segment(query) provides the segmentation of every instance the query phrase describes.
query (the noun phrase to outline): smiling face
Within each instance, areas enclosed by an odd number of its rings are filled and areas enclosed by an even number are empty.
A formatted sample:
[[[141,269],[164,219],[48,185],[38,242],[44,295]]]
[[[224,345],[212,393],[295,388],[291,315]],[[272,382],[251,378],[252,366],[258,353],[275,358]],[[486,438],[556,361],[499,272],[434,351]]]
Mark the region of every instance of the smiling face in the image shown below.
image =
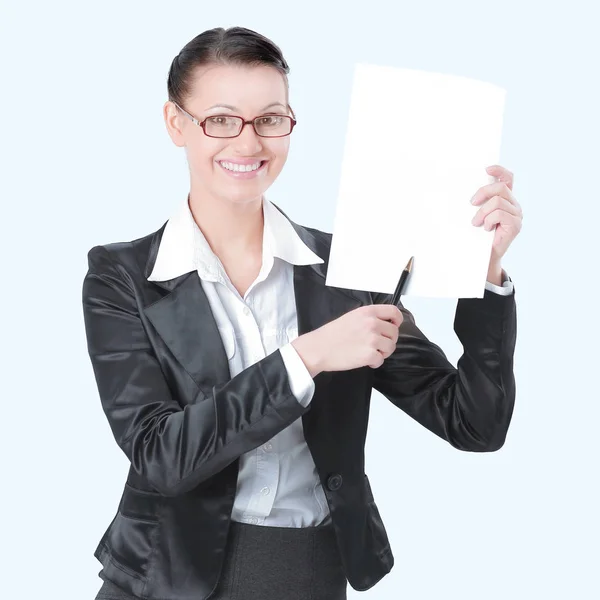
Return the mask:
[[[251,124],[246,125],[239,136],[234,138],[215,138],[205,135],[203,130],[178,110],[172,102],[166,102],[164,108],[165,120],[170,137],[177,146],[185,147],[190,170],[192,191],[211,199],[238,204],[259,201],[280,173],[288,156],[290,137],[266,138],[258,136]],[[201,122],[207,117],[236,115],[251,120],[266,113],[271,114],[290,115],[288,108],[287,85],[281,73],[273,67],[265,65],[255,66],[211,65],[198,68],[195,73],[190,97],[184,101],[182,108]],[[227,122],[222,119],[213,120],[216,125]],[[255,171],[256,164],[261,164]]]

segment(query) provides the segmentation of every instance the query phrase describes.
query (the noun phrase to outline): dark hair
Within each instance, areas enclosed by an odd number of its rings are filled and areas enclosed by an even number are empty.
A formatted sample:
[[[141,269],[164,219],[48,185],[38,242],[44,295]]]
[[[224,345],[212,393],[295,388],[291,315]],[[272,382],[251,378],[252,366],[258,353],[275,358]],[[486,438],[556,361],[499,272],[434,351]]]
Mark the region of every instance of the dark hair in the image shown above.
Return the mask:
[[[233,27],[226,29],[220,27],[205,31],[197,36],[187,43],[173,60],[169,71],[167,84],[169,100],[183,106],[183,102],[191,95],[194,71],[201,66],[214,64],[229,65],[245,65],[250,66],[269,65],[274,67],[283,75],[287,88],[288,84],[287,75],[289,71],[289,67],[279,47],[266,37],[254,31],[241,27]]]

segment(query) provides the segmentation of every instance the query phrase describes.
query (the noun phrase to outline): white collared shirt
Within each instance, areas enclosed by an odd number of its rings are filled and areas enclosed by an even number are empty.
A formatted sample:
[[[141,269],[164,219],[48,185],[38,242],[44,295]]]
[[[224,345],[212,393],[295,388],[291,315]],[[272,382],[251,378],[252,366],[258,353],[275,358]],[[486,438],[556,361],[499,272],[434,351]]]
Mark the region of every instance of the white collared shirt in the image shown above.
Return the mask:
[[[291,390],[302,405],[307,406],[314,394],[314,381],[291,343],[298,335],[298,329],[293,280],[293,266],[323,263],[322,259],[303,243],[289,220],[263,195],[264,224],[262,265],[259,273],[242,298],[231,282],[219,258],[215,255],[193,217],[186,198],[166,225],[149,281],[165,281],[196,270],[206,294],[227,354],[231,377],[279,349],[288,373]],[[241,456],[236,495],[231,518],[236,521],[268,526],[293,527],[314,526],[330,520],[327,502],[311,454],[305,441],[302,422],[300,418],[264,444]],[[512,281],[506,281],[502,287],[486,282],[486,289],[501,294],[512,294]]]
[[[198,273],[219,330],[227,355],[232,378],[241,371],[279,349],[288,373],[291,390],[302,405],[307,406],[314,394],[314,382],[303,362],[290,342],[299,336],[293,282],[293,266],[325,262],[303,243],[286,217],[264,197],[263,204],[264,225],[262,266],[259,273],[242,298],[231,282],[219,258],[215,255],[194,219],[186,198],[165,227],[150,281],[168,280],[194,270]],[[328,506],[313,460],[304,438],[302,420],[300,418],[264,444],[241,456],[236,495],[231,518],[236,521],[272,526],[299,527],[318,525],[329,515]]]

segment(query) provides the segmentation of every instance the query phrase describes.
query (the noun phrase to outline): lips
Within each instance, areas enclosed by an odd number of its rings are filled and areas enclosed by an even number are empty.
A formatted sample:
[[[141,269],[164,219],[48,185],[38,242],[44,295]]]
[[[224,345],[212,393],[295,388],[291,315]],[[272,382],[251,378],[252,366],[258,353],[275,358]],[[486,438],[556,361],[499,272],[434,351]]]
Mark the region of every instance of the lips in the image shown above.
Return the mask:
[[[232,177],[239,179],[250,179],[262,174],[265,170],[268,160],[261,160],[260,165],[256,170],[246,171],[234,171],[227,168],[222,165],[221,162],[231,162],[231,164],[250,165],[256,164],[256,159],[251,160],[238,161],[229,161],[225,160],[221,161],[216,161],[220,168],[227,174]]]
[[[263,160],[258,160],[254,159],[253,161],[244,162],[230,161],[226,160],[222,160],[216,161],[223,167],[230,171],[235,172],[252,172],[246,168],[249,166],[254,166],[258,164],[258,166],[255,170],[260,169],[263,165],[265,161]],[[236,166],[245,167],[243,170],[238,171],[231,168]]]

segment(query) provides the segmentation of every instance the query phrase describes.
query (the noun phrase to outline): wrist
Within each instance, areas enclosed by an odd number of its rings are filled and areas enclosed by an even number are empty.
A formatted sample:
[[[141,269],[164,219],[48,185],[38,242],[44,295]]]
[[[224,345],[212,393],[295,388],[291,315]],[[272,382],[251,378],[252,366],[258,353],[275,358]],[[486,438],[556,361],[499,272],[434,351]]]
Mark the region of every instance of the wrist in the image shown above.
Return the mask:
[[[495,264],[490,264],[488,269],[487,280],[490,283],[498,286],[502,286],[503,282],[503,270],[500,264],[499,263]]]
[[[316,377],[319,373],[323,371],[320,353],[317,344],[313,344],[311,333],[307,333],[300,336],[291,342],[291,343],[306,367],[312,378]]]

